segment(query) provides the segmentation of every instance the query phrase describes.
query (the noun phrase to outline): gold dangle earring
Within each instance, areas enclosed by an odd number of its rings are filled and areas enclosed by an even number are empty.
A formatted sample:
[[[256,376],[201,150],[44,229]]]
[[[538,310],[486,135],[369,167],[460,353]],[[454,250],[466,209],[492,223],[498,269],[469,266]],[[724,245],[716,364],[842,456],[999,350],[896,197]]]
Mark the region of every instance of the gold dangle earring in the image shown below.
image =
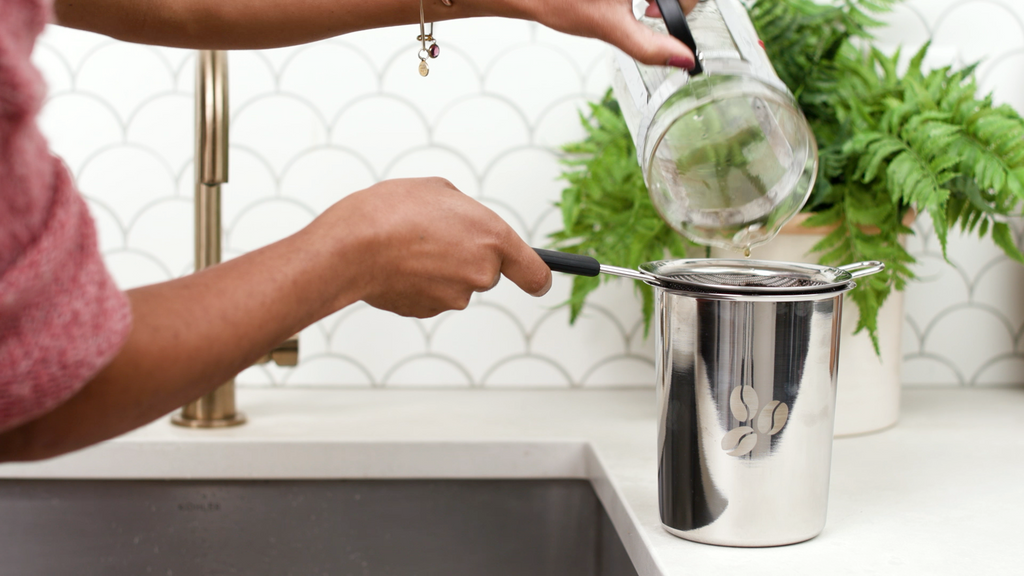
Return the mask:
[[[429,67],[427,63],[427,58],[435,58],[439,56],[440,49],[433,37],[433,29],[434,25],[431,21],[429,32],[425,30],[425,21],[423,4],[423,0],[420,0],[420,34],[416,39],[421,42],[421,48],[417,54],[420,60],[419,69],[420,76],[426,77],[429,73]],[[442,0],[445,6],[451,6],[451,0]],[[430,45],[426,45],[429,41]]]

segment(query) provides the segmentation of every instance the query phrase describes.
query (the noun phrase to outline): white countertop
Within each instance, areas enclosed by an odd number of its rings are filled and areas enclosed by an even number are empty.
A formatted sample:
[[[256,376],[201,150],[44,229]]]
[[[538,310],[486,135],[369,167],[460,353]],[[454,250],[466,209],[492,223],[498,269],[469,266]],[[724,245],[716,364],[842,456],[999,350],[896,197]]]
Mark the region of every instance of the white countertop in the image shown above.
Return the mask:
[[[592,481],[641,576],[667,575],[970,574],[1024,574],[1024,387],[1000,389],[938,389],[905,391],[902,419],[896,428],[869,436],[835,440],[828,518],[824,533],[809,542],[776,548],[744,549],[711,546],[678,539],[661,529],[658,515],[655,411],[653,390],[623,391],[372,390],[242,389],[237,400],[251,422],[237,429],[195,431],[171,426],[166,418],[123,437],[71,455],[37,464],[0,465],[0,478],[587,478]]]

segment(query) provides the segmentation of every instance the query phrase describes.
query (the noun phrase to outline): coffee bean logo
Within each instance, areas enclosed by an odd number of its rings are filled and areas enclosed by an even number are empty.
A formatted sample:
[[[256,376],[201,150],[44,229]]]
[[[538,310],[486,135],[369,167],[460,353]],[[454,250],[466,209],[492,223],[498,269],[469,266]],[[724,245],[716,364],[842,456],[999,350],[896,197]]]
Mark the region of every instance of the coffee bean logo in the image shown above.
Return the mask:
[[[730,408],[733,415],[739,421],[746,421],[751,418],[756,412],[759,405],[757,394],[752,387],[743,385],[734,389],[730,396]]]
[[[762,410],[757,420],[757,428],[762,434],[773,435],[780,431],[785,424],[788,418],[788,406],[778,401],[772,401]]]
[[[725,434],[722,440],[722,449],[727,451],[727,454],[731,456],[742,456],[750,452],[757,443],[757,436],[753,428],[749,426],[742,426],[731,430]]]
[[[758,442],[758,433],[769,437],[779,432],[785,425],[788,419],[789,408],[786,404],[776,400],[771,400],[758,414],[759,402],[757,394],[752,387],[744,385],[734,388],[730,395],[729,405],[732,416],[741,422],[749,424],[738,427],[728,431],[722,438],[722,449],[732,456],[743,456],[750,453]],[[757,431],[753,427],[756,423]]]

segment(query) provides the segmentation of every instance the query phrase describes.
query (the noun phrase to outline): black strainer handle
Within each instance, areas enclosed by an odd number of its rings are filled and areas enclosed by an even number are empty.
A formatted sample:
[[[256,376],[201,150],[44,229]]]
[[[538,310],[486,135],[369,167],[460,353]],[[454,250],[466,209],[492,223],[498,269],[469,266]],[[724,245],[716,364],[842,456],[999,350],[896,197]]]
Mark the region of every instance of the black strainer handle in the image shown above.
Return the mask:
[[[877,261],[865,261],[837,267],[839,269],[850,273],[853,279],[877,273],[883,271],[885,267],[884,263]]]
[[[561,252],[550,250],[533,248],[547,264],[552,271],[560,272],[589,277],[593,277],[601,273],[643,281],[652,284],[660,285],[663,280],[650,274],[636,270],[600,264],[598,260],[588,256]]]
[[[545,249],[533,248],[549,267],[553,271],[566,273],[583,276],[592,277],[597,276],[601,271],[601,266],[598,260],[588,256],[561,252]]]

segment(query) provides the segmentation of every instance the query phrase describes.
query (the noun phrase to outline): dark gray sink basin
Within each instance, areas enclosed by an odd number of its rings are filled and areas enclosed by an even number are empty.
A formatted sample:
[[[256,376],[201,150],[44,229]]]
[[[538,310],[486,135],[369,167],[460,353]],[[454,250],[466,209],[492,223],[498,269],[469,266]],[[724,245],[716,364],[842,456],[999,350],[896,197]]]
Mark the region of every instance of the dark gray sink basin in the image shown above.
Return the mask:
[[[589,482],[575,480],[162,481],[1,480],[0,485],[0,573],[19,576],[100,575],[108,576],[156,574],[162,576],[241,574],[249,575],[514,576],[635,576],[635,570]]]

